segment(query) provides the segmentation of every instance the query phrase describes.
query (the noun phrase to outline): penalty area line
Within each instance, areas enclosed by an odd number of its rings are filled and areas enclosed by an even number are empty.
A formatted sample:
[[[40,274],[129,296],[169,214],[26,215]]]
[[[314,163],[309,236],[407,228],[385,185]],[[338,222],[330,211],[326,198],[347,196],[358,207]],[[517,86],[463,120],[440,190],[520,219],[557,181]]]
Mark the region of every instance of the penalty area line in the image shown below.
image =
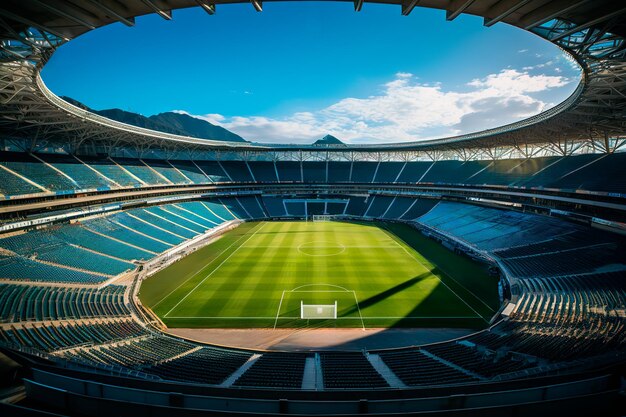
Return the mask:
[[[408,255],[415,260],[425,268],[441,283],[450,291],[462,302],[472,310],[476,314],[476,318],[482,319],[486,324],[490,322],[487,320],[475,309],[462,297],[457,293],[437,275],[433,273],[431,268],[430,268],[422,262],[416,256],[412,254],[405,248],[398,243],[398,245],[402,247],[407,254]],[[446,273],[448,277],[449,275]]]
[[[241,236],[222,251],[213,259],[205,264],[196,272],[190,277],[184,281],[174,289],[158,301],[152,308],[153,309],[157,307],[157,306],[171,295],[190,280],[199,274],[203,270],[214,262],[221,256],[228,251],[231,247],[237,243],[246,236],[245,234]]]
[[[282,304],[285,292],[285,290],[283,290],[280,301],[275,319],[274,327],[273,327],[275,330],[277,326],[277,322],[279,317]]]
[[[361,322],[362,326],[362,330],[364,331],[366,330],[360,308],[356,294],[354,290],[352,290],[352,291],[355,301]]]
[[[169,314],[173,311],[190,295],[201,285],[210,277],[217,271],[221,268],[221,266],[231,258],[241,247],[240,245],[233,251],[212,271],[189,292],[171,309],[164,315],[164,318],[168,318]],[[254,233],[249,236],[244,242],[244,244],[254,236],[260,230],[261,230],[266,223],[261,223],[260,227],[257,228]]]

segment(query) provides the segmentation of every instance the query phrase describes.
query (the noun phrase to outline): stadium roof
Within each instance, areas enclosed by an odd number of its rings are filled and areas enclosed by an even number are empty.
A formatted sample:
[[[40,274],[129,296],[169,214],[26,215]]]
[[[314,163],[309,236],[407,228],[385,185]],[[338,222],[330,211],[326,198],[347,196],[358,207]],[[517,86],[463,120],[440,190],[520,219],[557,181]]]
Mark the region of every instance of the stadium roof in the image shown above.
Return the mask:
[[[173,9],[200,6],[211,15],[222,4],[249,2],[239,0],[6,0],[0,6],[0,131],[3,136],[26,139],[33,142],[67,142],[75,149],[90,143],[143,148],[157,147],[165,149],[214,149],[264,151],[292,150],[375,151],[440,151],[454,149],[470,150],[508,146],[520,149],[527,145],[546,144],[565,147],[574,142],[591,142],[605,151],[611,151],[611,139],[624,137],[626,123],[626,4],[612,0],[385,0],[373,2],[396,5],[403,15],[409,15],[416,6],[446,10],[446,20],[453,20],[462,13],[483,16],[485,27],[504,22],[532,32],[559,46],[581,65],[583,72],[579,85],[568,99],[547,111],[515,123],[466,135],[414,142],[366,145],[277,145],[225,142],[192,138],[148,130],[107,119],[66,103],[48,90],[39,76],[40,70],[57,47],[88,31],[115,22],[133,26],[136,16],[154,13],[171,20]],[[251,7],[262,10],[262,0],[251,0]],[[354,0],[355,11],[360,11],[365,0]]]

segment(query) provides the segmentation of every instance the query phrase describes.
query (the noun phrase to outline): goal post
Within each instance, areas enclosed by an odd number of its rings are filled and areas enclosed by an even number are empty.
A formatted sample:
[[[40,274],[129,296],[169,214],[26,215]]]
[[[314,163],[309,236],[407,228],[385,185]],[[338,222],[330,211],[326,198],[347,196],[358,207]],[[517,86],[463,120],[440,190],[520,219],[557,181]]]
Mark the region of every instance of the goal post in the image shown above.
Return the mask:
[[[304,304],[304,301],[301,300],[301,319],[337,319],[337,301],[334,302],[334,304]]]
[[[337,218],[337,215],[312,215],[311,218],[312,221],[315,222],[331,221]]]

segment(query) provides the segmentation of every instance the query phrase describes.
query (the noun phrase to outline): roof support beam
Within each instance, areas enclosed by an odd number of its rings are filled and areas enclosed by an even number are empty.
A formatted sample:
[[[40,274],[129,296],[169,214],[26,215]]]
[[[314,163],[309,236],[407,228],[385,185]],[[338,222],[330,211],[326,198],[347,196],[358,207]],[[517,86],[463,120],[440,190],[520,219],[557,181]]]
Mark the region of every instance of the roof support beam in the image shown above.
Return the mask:
[[[580,25],[573,28],[564,32],[553,38],[549,39],[550,41],[555,42],[573,34],[596,25],[612,18],[620,15],[626,13],[626,6],[611,13],[604,15]]]
[[[147,5],[147,6],[166,20],[171,20],[172,18],[172,11],[170,10],[165,10],[156,5],[154,1],[152,0],[142,0],[143,3]]]
[[[196,0],[197,4],[202,8],[210,15],[211,15],[215,14],[216,10],[216,5],[205,0]]]
[[[364,1],[365,0],[354,0],[354,8],[356,12],[360,12],[362,8]]]
[[[59,32],[55,30],[31,20],[15,14],[9,11],[0,8],[0,15],[12,20],[19,22],[23,24],[37,28],[44,32],[57,36],[65,41],[71,40],[66,36]]]
[[[418,4],[421,0],[403,0],[402,5],[402,9],[401,14],[404,16],[408,16],[412,11]]]
[[[107,6],[101,3],[97,0],[87,0],[92,4],[106,13],[112,18],[117,20],[127,26],[131,27],[135,25],[135,21],[134,17],[127,18],[123,16],[118,12]]]
[[[569,0],[562,0],[560,1],[550,2],[528,13],[521,18],[520,22],[523,26],[525,30],[530,30],[547,22],[565,14],[593,0],[579,0],[575,1]]]
[[[450,9],[446,10],[446,21],[452,21],[466,10],[475,0],[456,0],[450,3]]]
[[[490,8],[490,10],[486,13],[489,15],[496,14],[493,18],[484,17],[484,26],[489,27],[499,22],[508,16],[521,8],[530,2],[531,0],[512,1],[508,0],[502,0]]]
[[[251,0],[251,3],[257,12],[262,12],[263,8],[262,7],[262,0]]]
[[[66,9],[69,6],[64,6],[65,10],[62,9],[57,6],[52,5],[46,2],[39,0],[31,0],[41,7],[46,9],[59,16],[64,17],[70,20],[91,30],[96,29],[96,26],[82,17],[76,16],[77,10],[75,14]]]

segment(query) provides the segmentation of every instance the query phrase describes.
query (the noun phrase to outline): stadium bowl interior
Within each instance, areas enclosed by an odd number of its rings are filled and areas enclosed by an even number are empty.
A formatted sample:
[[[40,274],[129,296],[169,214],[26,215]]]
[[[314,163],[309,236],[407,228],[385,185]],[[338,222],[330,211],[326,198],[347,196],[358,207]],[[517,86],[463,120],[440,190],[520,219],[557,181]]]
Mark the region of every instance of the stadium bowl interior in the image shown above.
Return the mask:
[[[277,145],[199,139],[132,126],[104,118],[60,99],[49,91],[38,74],[57,47],[86,32],[117,21],[133,27],[135,17],[155,12],[168,20],[180,8],[201,7],[209,13],[233,0],[67,0],[5,0],[0,6],[0,200],[0,363],[3,415],[279,415],[393,414],[480,416],[624,415],[626,292],[626,138],[626,7],[619,1],[519,0],[380,0],[408,15],[416,6],[442,9],[448,21],[464,13],[482,16],[486,26],[506,23],[531,32],[559,46],[582,67],[579,87],[564,102],[530,119],[472,134],[425,141],[368,145]],[[214,317],[175,324],[170,311],[198,313],[179,304],[222,263],[237,268],[232,254],[250,252],[248,259],[265,257],[262,245],[275,242],[268,231],[295,233],[276,256],[300,259],[304,266],[345,258],[354,245],[348,232],[319,246],[297,233],[333,233],[338,227],[357,229],[376,244],[393,246],[417,261],[405,278],[365,299],[351,287],[334,289],[333,299],[311,297],[311,304],[324,304],[309,310],[295,283],[276,290],[295,318],[278,311],[260,326],[241,321],[231,327],[268,327],[254,330],[231,329],[236,338],[210,339],[219,333],[202,330],[175,331],[175,327],[230,327]],[[351,314],[357,327],[388,327],[377,334],[366,332],[354,341],[316,348],[257,342],[262,332],[283,332],[292,328],[335,327]],[[421,305],[438,305],[446,320],[409,321],[409,311],[393,322],[377,322],[368,312],[382,306],[411,286],[427,291]],[[200,297],[208,312],[220,300]],[[370,267],[357,265],[352,273],[362,278]],[[464,281],[459,270],[472,271],[473,280]],[[359,259],[366,265],[373,252],[366,250]],[[252,0],[251,7],[262,10],[262,1]],[[471,310],[468,320],[452,320]],[[397,254],[384,259],[393,267]],[[358,12],[364,0],[353,1]]]

